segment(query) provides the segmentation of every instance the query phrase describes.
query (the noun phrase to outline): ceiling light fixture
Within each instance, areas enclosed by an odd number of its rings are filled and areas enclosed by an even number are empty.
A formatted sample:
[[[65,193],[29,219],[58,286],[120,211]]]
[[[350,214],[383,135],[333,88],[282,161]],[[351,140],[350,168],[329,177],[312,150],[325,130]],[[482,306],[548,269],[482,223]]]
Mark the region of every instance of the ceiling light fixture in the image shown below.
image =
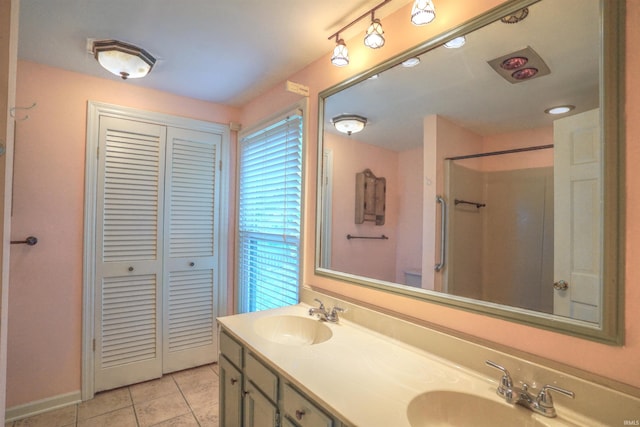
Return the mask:
[[[119,76],[123,79],[132,78],[140,78],[146,76],[154,66],[156,59],[145,50],[130,44],[115,40],[98,40],[93,42],[93,54],[102,67],[115,75]]]
[[[411,68],[416,66],[420,64],[420,62],[421,62],[419,57],[411,57],[402,62],[401,65],[406,68]]]
[[[575,105],[560,105],[562,106],[557,106],[549,108],[545,110],[545,113],[553,115],[559,115],[567,113],[575,109]]]
[[[355,133],[362,131],[367,123],[367,119],[361,116],[352,114],[343,114],[333,118],[331,122],[334,126],[339,132],[344,133],[350,136]]]
[[[371,23],[366,32],[364,40],[364,44],[368,47],[374,49],[379,48],[383,46],[385,42],[384,33],[380,20],[374,17],[374,13],[373,10],[371,14],[372,18]]]
[[[348,65],[349,61],[348,50],[345,43],[343,39],[339,39],[339,34],[336,34],[336,43],[331,60],[332,64],[336,66],[341,67]]]
[[[453,39],[444,44],[445,49],[446,48],[455,49],[460,48],[465,45],[466,41],[466,40],[465,36],[461,36]]]
[[[435,19],[435,9],[432,0],[415,0],[411,13],[411,21],[413,24],[418,26],[425,25],[431,22]]]
[[[374,14],[375,11],[392,0],[384,0],[384,1],[341,28],[335,33],[328,37],[329,41],[335,38],[336,43],[331,60],[332,64],[341,67],[348,65],[349,62],[348,53],[344,40],[340,39],[339,35],[347,29],[367,16],[371,15],[371,23],[366,32],[364,43],[367,46],[374,49],[378,48],[384,45],[385,40],[383,34],[382,26],[379,19],[375,19]]]

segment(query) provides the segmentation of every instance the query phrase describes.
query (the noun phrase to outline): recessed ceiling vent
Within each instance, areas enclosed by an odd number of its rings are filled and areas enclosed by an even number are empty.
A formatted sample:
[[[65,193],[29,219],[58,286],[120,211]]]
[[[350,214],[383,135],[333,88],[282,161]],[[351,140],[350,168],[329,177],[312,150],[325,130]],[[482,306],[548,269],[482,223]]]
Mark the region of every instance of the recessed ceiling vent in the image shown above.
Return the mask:
[[[501,76],[511,83],[519,83],[539,77],[550,74],[550,70],[542,59],[530,46],[526,48],[500,57],[487,62]]]

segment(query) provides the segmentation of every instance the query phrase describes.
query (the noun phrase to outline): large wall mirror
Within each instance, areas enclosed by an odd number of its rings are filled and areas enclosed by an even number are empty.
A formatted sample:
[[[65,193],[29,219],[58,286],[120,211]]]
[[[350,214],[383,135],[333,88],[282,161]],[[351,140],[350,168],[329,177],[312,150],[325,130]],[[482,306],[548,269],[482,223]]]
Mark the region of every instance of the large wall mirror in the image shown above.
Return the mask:
[[[622,342],[623,201],[621,195],[623,176],[623,64],[624,2],[593,0],[511,1],[320,94],[319,162],[316,273],[362,286],[372,287],[617,345]],[[553,107],[567,107],[554,114]],[[339,124],[346,124],[346,130],[338,131]]]

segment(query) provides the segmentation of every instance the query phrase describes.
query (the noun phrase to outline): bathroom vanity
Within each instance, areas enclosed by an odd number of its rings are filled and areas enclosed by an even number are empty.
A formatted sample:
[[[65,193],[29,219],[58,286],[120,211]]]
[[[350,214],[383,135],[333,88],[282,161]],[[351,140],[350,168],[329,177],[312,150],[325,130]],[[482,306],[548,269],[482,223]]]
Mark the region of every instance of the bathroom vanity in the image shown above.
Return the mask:
[[[319,296],[329,308],[337,305],[348,310],[337,323],[323,322],[308,313],[312,305],[303,303],[278,309],[219,318],[220,348],[220,426],[288,426],[311,427],[382,426],[471,425],[587,426],[622,425],[625,420],[635,422],[640,416],[640,397],[608,388],[569,374],[365,308],[305,291],[308,302]],[[505,401],[496,391],[501,379],[500,372],[486,365],[486,359],[507,367],[519,389],[527,382],[534,397],[545,384],[575,392],[574,400],[552,390],[557,417],[549,418]]]

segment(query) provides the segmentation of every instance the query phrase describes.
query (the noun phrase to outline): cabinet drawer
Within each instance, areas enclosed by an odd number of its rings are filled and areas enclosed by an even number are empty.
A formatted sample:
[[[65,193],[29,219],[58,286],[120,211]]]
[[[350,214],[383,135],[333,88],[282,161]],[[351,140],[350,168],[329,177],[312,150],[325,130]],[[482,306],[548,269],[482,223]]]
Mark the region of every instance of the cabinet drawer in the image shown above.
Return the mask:
[[[319,408],[313,404],[288,384],[284,386],[283,405],[283,409],[287,417],[295,421],[300,427],[333,427],[333,420],[328,416]]]
[[[239,369],[242,369],[242,346],[229,336],[225,331],[221,329],[220,332],[219,343],[220,341],[220,352],[232,363]]]
[[[248,351],[245,355],[245,369],[246,379],[251,382],[256,386],[270,399],[274,402],[277,402],[278,384],[278,380],[277,376],[250,353]]]

